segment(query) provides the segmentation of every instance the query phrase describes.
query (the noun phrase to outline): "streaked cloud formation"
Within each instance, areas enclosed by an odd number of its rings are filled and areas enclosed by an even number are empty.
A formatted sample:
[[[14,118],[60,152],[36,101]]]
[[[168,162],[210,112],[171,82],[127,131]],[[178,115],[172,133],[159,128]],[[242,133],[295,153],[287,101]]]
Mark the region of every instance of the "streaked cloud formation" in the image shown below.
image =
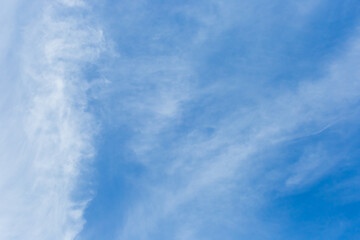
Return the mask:
[[[295,188],[302,188],[315,183],[330,174],[331,169],[338,165],[339,157],[330,156],[326,149],[319,147],[313,147],[305,152],[296,163],[282,163],[281,169],[275,168],[267,173],[272,164],[280,164],[271,158],[258,159],[264,151],[281,146],[287,142],[320,134],[340,122],[358,116],[357,104],[359,100],[359,84],[357,63],[359,59],[358,51],[358,39],[356,35],[348,45],[346,53],[337,60],[329,63],[322,78],[305,81],[294,90],[286,91],[278,96],[245,109],[241,106],[214,126],[210,135],[204,133],[200,126],[183,139],[174,148],[167,162],[162,162],[160,166],[156,163],[160,159],[154,159],[156,168],[151,170],[162,177],[149,185],[151,198],[147,197],[129,214],[123,233],[119,239],[134,239],[138,237],[145,239],[153,232],[164,231],[156,227],[166,224],[162,221],[178,222],[178,232],[173,237],[177,236],[181,239],[197,239],[201,228],[211,224],[207,219],[216,218],[209,221],[223,221],[215,209],[231,208],[234,206],[218,206],[225,198],[232,197],[233,191],[240,191],[242,196],[238,198],[239,216],[232,216],[240,222],[237,230],[241,236],[250,237],[257,229],[251,229],[249,222],[257,227],[263,223],[254,223],[257,212],[266,202],[265,195],[274,190],[287,192]],[[261,239],[272,233],[271,226],[265,227],[264,234],[253,239]],[[200,209],[193,211],[193,207]]]
[[[87,1],[64,0],[51,2],[36,1],[33,7],[21,1],[4,4],[0,22],[6,23],[0,38],[1,70],[1,163],[0,192],[0,239],[107,239],[136,240],[187,239],[356,239],[359,235],[360,188],[358,183],[360,166],[358,162],[359,130],[360,73],[358,69],[360,58],[359,6],[355,0],[255,1],[169,1],[125,0]]]
[[[84,12],[77,6],[82,6],[79,1],[55,1],[48,3],[38,1],[33,3],[40,8],[31,10],[31,15],[37,16],[14,27],[17,32],[14,41],[8,41],[5,49],[12,49],[7,53],[3,52],[2,60],[1,111],[1,183],[0,239],[74,239],[84,223],[82,213],[89,196],[75,192],[80,174],[85,171],[93,154],[92,141],[95,125],[91,115],[86,113],[87,101],[86,92],[89,86],[81,71],[84,66],[95,61],[103,47],[103,37],[101,31],[89,25],[87,17],[65,14],[69,11]],[[21,5],[29,5],[20,1],[19,5],[3,3],[4,7],[22,9]],[[3,21],[11,23],[15,21],[15,13]],[[9,31],[3,35],[11,36]]]

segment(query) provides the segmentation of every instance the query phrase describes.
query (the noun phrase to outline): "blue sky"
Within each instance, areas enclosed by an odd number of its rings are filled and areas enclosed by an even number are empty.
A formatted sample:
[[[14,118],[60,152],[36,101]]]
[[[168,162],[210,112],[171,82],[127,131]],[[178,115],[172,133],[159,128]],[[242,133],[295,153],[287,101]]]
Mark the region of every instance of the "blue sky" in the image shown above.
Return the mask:
[[[243,239],[257,240],[294,239],[360,239],[360,107],[360,6],[356,0],[268,0],[200,0],[196,1],[160,0],[101,0],[2,1],[0,6],[0,196],[0,239],[119,240],[204,240]]]

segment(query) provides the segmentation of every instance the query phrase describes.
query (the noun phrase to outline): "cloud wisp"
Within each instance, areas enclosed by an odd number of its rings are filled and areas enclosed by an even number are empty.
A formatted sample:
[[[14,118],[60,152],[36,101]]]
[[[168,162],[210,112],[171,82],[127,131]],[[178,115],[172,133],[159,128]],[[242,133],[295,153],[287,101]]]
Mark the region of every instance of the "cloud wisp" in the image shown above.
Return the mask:
[[[58,1],[48,2],[36,1],[37,9],[30,8],[32,19],[25,19],[29,22],[16,27],[22,30],[17,37],[24,40],[11,48],[17,48],[13,55],[19,63],[15,69],[9,62],[8,76],[1,76],[8,80],[1,90],[1,95],[6,96],[6,104],[1,106],[1,166],[0,235],[0,239],[74,239],[84,223],[82,213],[89,195],[74,192],[78,185],[78,177],[87,167],[94,153],[92,145],[92,140],[96,127],[93,117],[87,111],[87,92],[89,85],[82,72],[86,64],[95,62],[103,48],[104,42],[101,30],[92,26],[91,20],[84,14],[77,15],[73,13],[85,13],[86,5],[80,1]]]
[[[162,237],[165,231],[160,226],[170,228],[176,239],[197,239],[205,234],[207,228],[211,225],[211,221],[226,221],[222,216],[226,211],[219,213],[221,208],[228,209],[232,206],[215,206],[216,204],[225,201],[236,192],[241,192],[242,197],[237,197],[238,201],[236,205],[241,209],[238,216],[232,216],[240,227],[236,230],[240,236],[250,236],[255,231],[260,227],[264,233],[258,239],[266,239],[276,233],[276,227],[261,222],[258,211],[267,203],[266,195],[275,190],[289,195],[294,188],[301,188],[314,184],[329,174],[339,162],[339,157],[331,157],[322,147],[309,149],[295,164],[287,163],[278,169],[270,166],[280,164],[271,159],[261,159],[261,153],[269,149],[278,148],[287,143],[295,140],[318,134],[349,118],[358,112],[357,105],[360,99],[360,73],[356,64],[360,61],[359,50],[359,38],[356,33],[349,41],[347,50],[327,65],[323,76],[319,79],[313,79],[300,82],[295,89],[289,89],[273,99],[266,99],[249,108],[241,106],[212,126],[214,132],[209,135],[195,129],[192,133],[175,141],[169,149],[158,148],[153,151],[162,151],[166,159],[159,164],[160,159],[154,159],[151,176],[158,176],[148,183],[145,176],[143,190],[146,196],[136,207],[129,211],[127,220],[120,232],[119,239],[149,239],[148,235]],[[263,169],[274,168],[270,172]]]

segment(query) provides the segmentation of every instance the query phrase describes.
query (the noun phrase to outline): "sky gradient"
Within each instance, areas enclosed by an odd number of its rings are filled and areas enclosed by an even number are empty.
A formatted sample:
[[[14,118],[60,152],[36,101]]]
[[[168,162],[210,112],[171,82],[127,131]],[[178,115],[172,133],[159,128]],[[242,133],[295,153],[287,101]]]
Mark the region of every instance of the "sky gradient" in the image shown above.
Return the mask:
[[[358,0],[237,0],[56,0],[0,1],[0,239],[28,240],[248,240],[347,240],[360,239],[360,5]]]

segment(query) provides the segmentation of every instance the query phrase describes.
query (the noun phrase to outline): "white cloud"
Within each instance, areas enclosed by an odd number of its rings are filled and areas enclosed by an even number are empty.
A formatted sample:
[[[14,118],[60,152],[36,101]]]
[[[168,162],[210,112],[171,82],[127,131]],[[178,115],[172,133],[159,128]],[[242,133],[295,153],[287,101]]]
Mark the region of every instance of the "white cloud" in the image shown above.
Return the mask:
[[[54,3],[33,2],[39,6],[32,14],[37,17],[26,19],[30,22],[18,37],[25,40],[19,45],[12,47],[18,50],[13,56],[19,64],[12,65],[12,60],[7,63],[9,75],[3,75],[1,94],[6,103],[1,105],[1,112],[0,183],[0,239],[74,239],[84,223],[82,213],[88,199],[76,199],[74,191],[77,185],[77,178],[93,155],[92,142],[95,126],[91,115],[86,112],[87,99],[86,92],[88,85],[81,73],[83,64],[95,61],[103,47],[103,39],[101,31],[91,26],[91,21],[85,17],[63,16],[60,12],[70,6],[79,6],[80,1],[67,1],[63,7]],[[17,21],[15,16],[6,20],[10,23]],[[23,29],[22,25],[16,27]]]

